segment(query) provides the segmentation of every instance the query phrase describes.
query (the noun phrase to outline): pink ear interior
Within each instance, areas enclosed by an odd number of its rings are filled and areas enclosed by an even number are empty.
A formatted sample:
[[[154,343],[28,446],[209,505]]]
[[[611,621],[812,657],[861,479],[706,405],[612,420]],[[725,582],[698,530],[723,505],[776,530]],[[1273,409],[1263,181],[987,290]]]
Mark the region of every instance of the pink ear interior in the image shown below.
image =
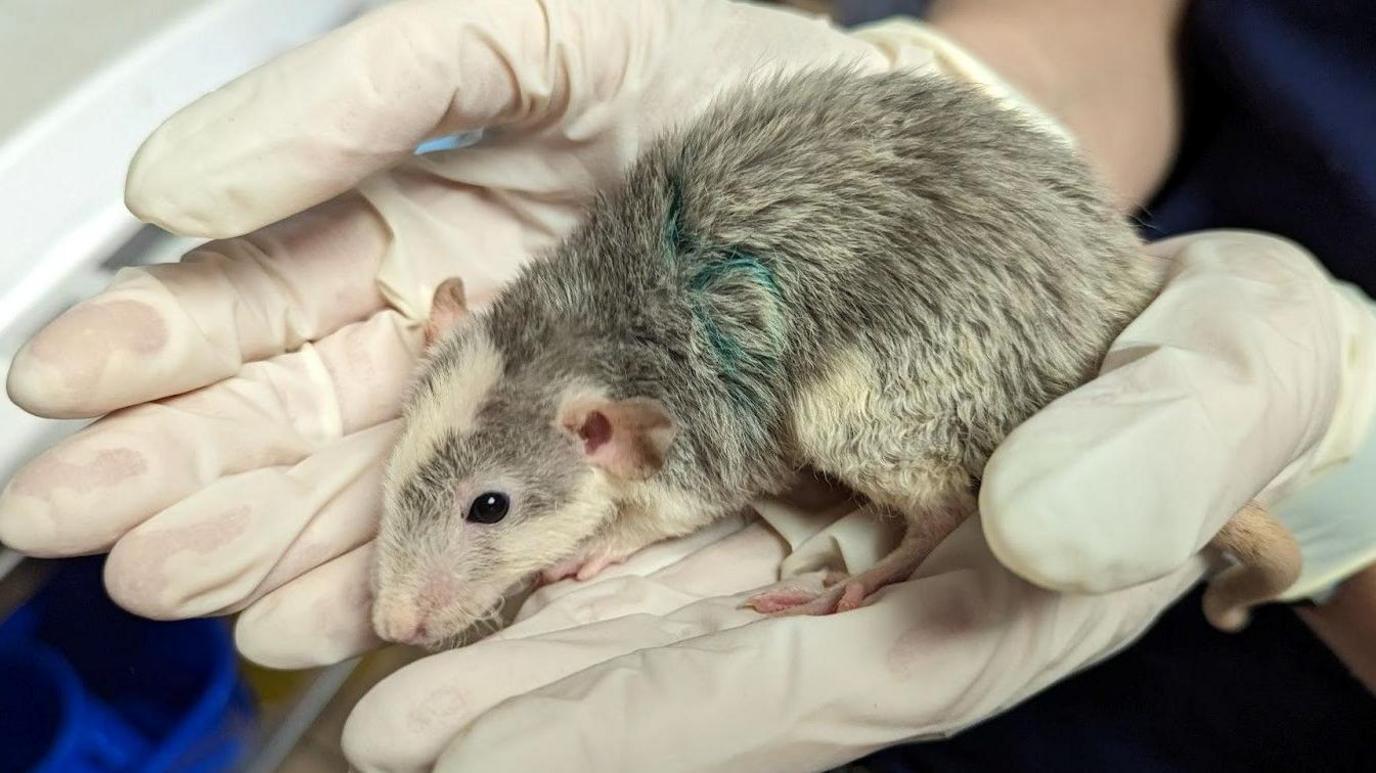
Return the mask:
[[[443,281],[436,289],[433,298],[429,317],[424,328],[424,340],[423,345],[427,349],[442,337],[467,315],[465,289],[462,280],[456,277],[452,277]]]
[[[568,401],[561,409],[560,422],[564,429],[581,440],[585,456],[589,462],[616,476],[629,479],[644,479],[659,470],[675,433],[673,422],[663,407],[656,401],[638,398],[616,401],[594,398],[579,398]]]
[[[613,429],[610,421],[602,411],[596,410],[590,410],[584,417],[581,425],[578,429],[578,435],[583,439],[585,452],[591,456],[612,439]]]

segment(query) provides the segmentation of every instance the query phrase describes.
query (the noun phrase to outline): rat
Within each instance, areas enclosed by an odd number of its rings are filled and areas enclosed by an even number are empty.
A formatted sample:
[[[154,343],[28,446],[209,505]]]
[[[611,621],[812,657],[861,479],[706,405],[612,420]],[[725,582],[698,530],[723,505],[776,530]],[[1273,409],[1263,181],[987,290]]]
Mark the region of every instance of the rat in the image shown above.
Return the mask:
[[[829,614],[855,609],[890,583],[902,581],[975,509],[980,475],[992,451],[1012,429],[1059,396],[1095,377],[1110,343],[1153,299],[1162,280],[1126,219],[1072,148],[970,85],[909,73],[865,75],[841,67],[758,80],[729,90],[695,119],[650,143],[617,184],[599,193],[572,234],[530,263],[486,308],[469,312],[458,277],[435,289],[421,365],[404,402],[401,436],[387,464],[373,575],[375,628],[383,639],[440,648],[494,613],[508,592],[537,576],[587,578],[651,543],[687,534],[787,487],[801,469],[815,470],[840,482],[907,526],[899,545],[873,567],[814,592],[778,588],[753,595],[747,604],[768,615]],[[1245,623],[1247,606],[1287,588],[1299,570],[1298,548],[1281,525],[1253,502],[1233,517],[1212,544],[1237,561],[1206,594],[1205,611],[1217,626],[1233,629]]]

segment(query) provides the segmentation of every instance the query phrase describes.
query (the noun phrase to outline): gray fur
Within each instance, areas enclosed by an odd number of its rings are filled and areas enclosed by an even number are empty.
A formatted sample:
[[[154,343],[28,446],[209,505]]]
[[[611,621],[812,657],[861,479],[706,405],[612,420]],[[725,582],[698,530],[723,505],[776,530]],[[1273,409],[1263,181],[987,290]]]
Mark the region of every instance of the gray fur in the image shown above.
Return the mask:
[[[615,398],[650,397],[665,405],[680,430],[653,482],[692,504],[703,524],[785,486],[804,465],[829,473],[917,520],[923,508],[969,507],[987,457],[1010,430],[1055,398],[1094,376],[1109,343],[1151,298],[1156,285],[1138,240],[1085,166],[1070,150],[968,86],[905,74],[862,76],[844,69],[781,78],[731,92],[691,125],[652,144],[618,187],[597,197],[582,225],[549,255],[530,264],[489,310],[472,318],[436,347],[409,401],[443,400],[432,388],[436,373],[465,366],[463,339],[483,330],[505,357],[506,369],[473,434],[452,437],[413,480],[393,481],[383,528],[383,560],[396,560],[432,521],[454,519],[443,494],[477,467],[501,469],[530,493],[523,514],[500,527],[554,529],[562,506],[589,470],[576,443],[553,426],[559,395],[574,380],[599,384]],[[801,398],[832,375],[839,352],[869,364],[872,389],[830,412],[838,425],[797,431]],[[647,526],[655,516],[612,501],[600,532],[612,531],[618,519],[638,518],[647,538],[673,536],[695,525]],[[519,543],[494,536],[474,550],[517,550]],[[569,535],[568,552],[592,534]]]

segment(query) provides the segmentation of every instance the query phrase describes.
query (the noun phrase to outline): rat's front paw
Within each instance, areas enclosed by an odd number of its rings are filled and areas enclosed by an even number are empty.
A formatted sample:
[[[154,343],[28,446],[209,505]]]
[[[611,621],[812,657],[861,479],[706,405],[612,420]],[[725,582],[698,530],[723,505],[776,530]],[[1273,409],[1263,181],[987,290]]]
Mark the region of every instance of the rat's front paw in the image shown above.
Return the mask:
[[[587,553],[581,553],[557,563],[541,572],[541,580],[543,584],[549,584],[571,577],[579,581],[591,579],[611,565],[623,562],[631,554],[604,550],[594,550]]]
[[[559,562],[552,566],[541,571],[539,578],[542,585],[553,583],[568,577],[575,576],[585,560],[582,556],[576,556]]]

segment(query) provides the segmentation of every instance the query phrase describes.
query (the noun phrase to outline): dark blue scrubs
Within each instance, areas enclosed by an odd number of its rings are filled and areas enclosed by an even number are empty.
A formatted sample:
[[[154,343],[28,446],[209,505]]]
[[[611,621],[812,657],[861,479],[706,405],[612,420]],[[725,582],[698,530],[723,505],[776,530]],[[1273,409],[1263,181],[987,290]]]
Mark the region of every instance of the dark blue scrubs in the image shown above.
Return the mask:
[[[952,739],[894,748],[869,757],[862,766],[875,771],[1161,771],[1255,771],[1302,772],[1376,771],[1376,703],[1291,611],[1278,605],[1262,609],[1244,634],[1223,636],[1205,624],[1197,590],[1171,608],[1144,638],[1127,651]],[[1376,0],[1194,0],[1182,29],[1181,54],[1187,103],[1185,141],[1168,183],[1142,216],[1144,236],[1151,239],[1208,228],[1252,228],[1287,236],[1311,249],[1336,277],[1355,283],[1376,297]],[[840,0],[841,20],[852,24],[895,13],[920,14],[923,3],[912,0]]]

